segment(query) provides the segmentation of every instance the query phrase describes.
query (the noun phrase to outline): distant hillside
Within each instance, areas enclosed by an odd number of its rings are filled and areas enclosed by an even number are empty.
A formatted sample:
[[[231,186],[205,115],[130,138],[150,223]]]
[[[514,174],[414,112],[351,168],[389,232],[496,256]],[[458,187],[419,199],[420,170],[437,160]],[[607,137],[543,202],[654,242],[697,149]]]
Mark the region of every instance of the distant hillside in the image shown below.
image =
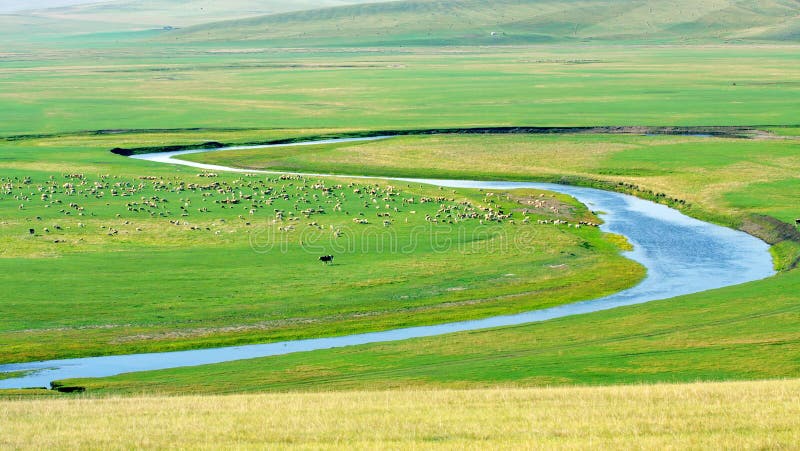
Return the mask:
[[[111,32],[119,28],[107,23],[78,20],[63,20],[52,18],[35,16],[27,14],[0,14],[0,53],[15,49],[24,43],[36,42],[44,39],[56,42],[63,42],[64,38],[79,34]]]
[[[49,3],[40,1],[31,3],[27,12],[35,16],[56,19],[89,21],[154,27],[171,26],[185,26],[209,22],[298,11],[363,3],[376,0],[190,0],[113,0],[98,2],[84,2],[85,4],[43,9],[36,9],[37,5]]]
[[[0,0],[0,14],[3,14],[25,10],[51,8],[77,4],[90,2],[87,0],[28,0],[24,1],[16,0]]]
[[[800,0],[570,0],[503,0],[495,1],[459,0],[412,0],[321,9],[207,24],[176,31],[162,37],[175,42],[214,41],[260,41],[280,45],[469,45],[499,43],[533,43],[587,40],[631,42],[717,42],[742,39],[751,40],[800,41]]]

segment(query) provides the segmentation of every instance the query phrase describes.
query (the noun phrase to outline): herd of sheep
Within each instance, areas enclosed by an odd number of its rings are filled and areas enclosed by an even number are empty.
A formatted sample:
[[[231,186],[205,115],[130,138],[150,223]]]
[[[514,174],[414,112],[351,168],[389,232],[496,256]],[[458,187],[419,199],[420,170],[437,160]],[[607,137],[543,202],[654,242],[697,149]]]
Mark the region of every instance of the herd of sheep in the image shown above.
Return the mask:
[[[403,189],[384,183],[342,183],[291,175],[221,177],[213,173],[201,173],[194,177],[131,177],[104,175],[93,177],[78,173],[69,173],[34,181],[33,177],[0,177],[0,200],[7,205],[13,200],[20,211],[15,217],[25,219],[24,228],[28,235],[40,236],[75,228],[83,229],[91,221],[100,232],[109,236],[142,231],[147,221],[164,221],[191,231],[205,230],[220,234],[229,221],[236,222],[237,228],[250,226],[258,219],[259,223],[274,226],[281,232],[292,232],[304,226],[329,231],[336,236],[342,236],[341,225],[348,221],[360,225],[376,224],[385,227],[422,220],[432,224],[456,224],[471,221],[486,223],[532,224],[531,216],[538,225],[597,226],[595,222],[573,218],[562,204],[543,194],[536,198],[527,197],[524,202],[503,193],[484,193],[481,202],[464,197],[457,199],[455,190],[449,195],[419,195],[435,189],[407,186]],[[65,242],[62,237],[53,243]]]

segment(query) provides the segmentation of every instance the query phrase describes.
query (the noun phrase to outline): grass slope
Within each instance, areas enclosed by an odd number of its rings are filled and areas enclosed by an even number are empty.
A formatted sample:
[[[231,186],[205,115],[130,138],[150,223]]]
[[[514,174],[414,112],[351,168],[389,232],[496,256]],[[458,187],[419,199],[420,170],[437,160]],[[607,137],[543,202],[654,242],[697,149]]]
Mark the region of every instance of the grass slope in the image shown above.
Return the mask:
[[[373,45],[446,45],[513,44],[587,40],[596,41],[657,42],[720,42],[733,39],[793,41],[800,11],[797,2],[789,0],[772,0],[757,2],[746,0],[716,0],[699,2],[687,0],[666,3],[652,0],[632,0],[616,1],[546,0],[536,1],[504,0],[490,3],[473,0],[410,0],[315,10],[234,21],[206,24],[169,34],[165,39],[175,42],[243,40],[269,42],[278,45]]]
[[[14,50],[16,46],[28,45],[32,42],[47,40],[56,40],[79,33],[96,33],[107,32],[112,28],[105,24],[89,20],[64,21],[60,19],[23,14],[0,14],[0,35],[3,39],[4,46],[3,52]]]
[[[236,448],[367,449],[507,449],[668,449],[775,449],[794,448],[800,439],[800,381],[789,381],[585,388],[404,391],[159,398],[153,397],[0,401],[0,421],[3,425],[0,447],[14,449],[89,449],[158,448],[202,449]]]

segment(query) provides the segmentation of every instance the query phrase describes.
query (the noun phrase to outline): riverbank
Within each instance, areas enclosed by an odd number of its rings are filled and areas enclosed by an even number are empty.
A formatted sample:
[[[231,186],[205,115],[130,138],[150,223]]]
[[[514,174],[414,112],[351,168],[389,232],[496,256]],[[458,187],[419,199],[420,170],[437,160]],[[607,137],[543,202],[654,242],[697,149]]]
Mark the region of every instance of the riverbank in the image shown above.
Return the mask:
[[[513,127],[482,127],[415,129],[373,130],[354,131],[267,140],[257,140],[233,144],[215,141],[193,144],[154,146],[127,148],[116,147],[110,151],[116,155],[130,156],[162,152],[170,152],[194,150],[216,150],[232,147],[254,147],[301,143],[348,140],[366,138],[434,135],[451,134],[484,135],[490,134],[535,135],[589,134],[655,135],[690,136],[706,136],[736,138],[746,138],[771,134],[766,128],[730,126],[612,126],[572,127],[548,127],[517,126]],[[109,131],[97,131],[96,134],[109,134]],[[11,139],[22,139],[25,137],[14,137]],[[144,133],[153,131],[145,129]]]

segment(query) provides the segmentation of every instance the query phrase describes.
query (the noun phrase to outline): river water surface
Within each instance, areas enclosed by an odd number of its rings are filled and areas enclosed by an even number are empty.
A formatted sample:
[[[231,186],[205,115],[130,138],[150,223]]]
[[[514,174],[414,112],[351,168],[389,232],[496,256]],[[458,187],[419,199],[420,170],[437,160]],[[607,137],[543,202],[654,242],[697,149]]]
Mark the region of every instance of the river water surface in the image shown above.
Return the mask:
[[[772,259],[766,243],[745,233],[693,219],[665,206],[626,195],[594,189],[543,183],[382,178],[454,188],[476,188],[498,190],[525,188],[544,189],[571,195],[593,210],[602,212],[602,230],[623,235],[634,245],[634,250],[624,254],[647,268],[647,277],[637,286],[606,297],[511,315],[499,316],[476,320],[335,337],[186,351],[83,358],[0,365],[0,373],[23,373],[22,376],[0,380],[0,388],[15,388],[48,386],[51,381],[70,378],[103,377],[129,372],[146,371],[208,364],[316,350],[433,336],[456,332],[522,324],[593,312],[704,291],[766,278],[774,274]],[[205,151],[194,150],[140,155],[132,158],[154,162],[185,165],[204,169],[250,173],[276,173],[272,171],[256,171],[190,162],[173,158],[180,155]],[[302,145],[373,139],[332,140],[293,144]],[[235,147],[235,149],[264,147],[270,146]]]

